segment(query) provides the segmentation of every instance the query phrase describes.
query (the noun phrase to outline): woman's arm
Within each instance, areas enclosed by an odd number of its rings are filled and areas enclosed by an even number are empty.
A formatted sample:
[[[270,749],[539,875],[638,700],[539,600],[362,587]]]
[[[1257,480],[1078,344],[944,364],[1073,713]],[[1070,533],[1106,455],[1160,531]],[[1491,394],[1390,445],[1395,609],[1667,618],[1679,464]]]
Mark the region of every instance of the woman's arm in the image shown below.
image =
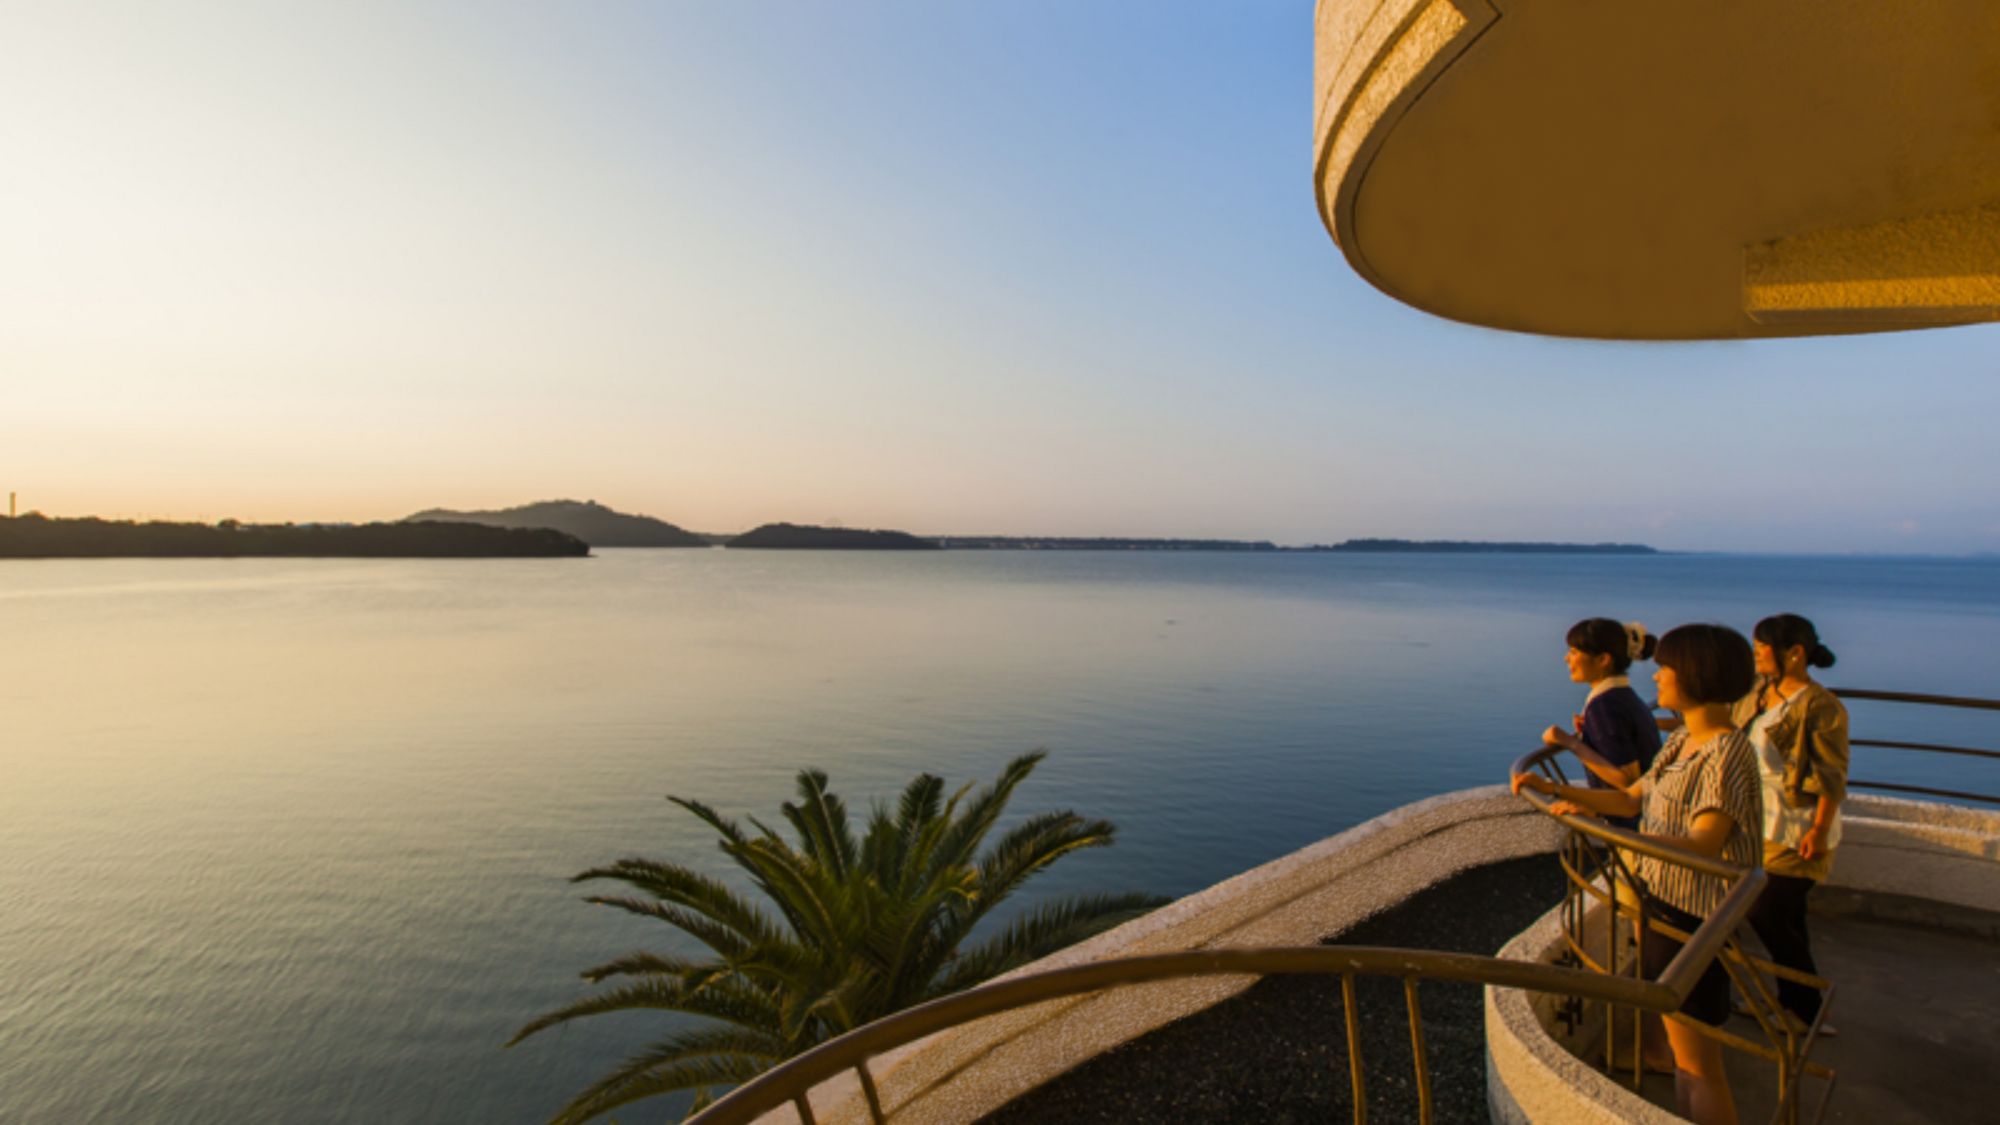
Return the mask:
[[[1642,804],[1636,792],[1637,782],[1626,787],[1601,789],[1556,784],[1539,775],[1526,773],[1516,773],[1511,780],[1512,791],[1518,793],[1525,788],[1551,796],[1598,815],[1625,817],[1636,816]]]
[[[1809,759],[1811,790],[1825,798],[1830,797],[1836,805],[1844,799],[1850,754],[1849,722],[1845,707],[1827,692],[1823,706],[1815,707],[1804,716],[1805,728],[1802,734],[1803,748]]]
[[[1599,755],[1579,740],[1569,748],[1585,768],[1609,785],[1623,789],[1636,781],[1641,769],[1636,761],[1620,767]]]
[[[1708,809],[1696,814],[1690,826],[1690,833],[1684,836],[1670,835],[1648,835],[1649,840],[1705,855],[1719,856],[1735,828],[1735,821],[1730,815],[1718,809]]]
[[[1823,793],[1817,801],[1812,824],[1800,840],[1796,849],[1801,859],[1813,860],[1825,849],[1825,839],[1839,801]]]

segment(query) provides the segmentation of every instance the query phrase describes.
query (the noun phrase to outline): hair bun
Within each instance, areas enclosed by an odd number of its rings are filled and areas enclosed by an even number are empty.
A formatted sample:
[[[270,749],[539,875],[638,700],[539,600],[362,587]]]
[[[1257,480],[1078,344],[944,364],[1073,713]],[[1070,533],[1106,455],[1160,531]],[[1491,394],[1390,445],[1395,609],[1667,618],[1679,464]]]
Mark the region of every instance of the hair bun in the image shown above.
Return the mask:
[[[1624,625],[1630,659],[1635,660],[1649,659],[1654,653],[1656,646],[1656,639],[1647,632],[1642,623],[1634,621]]]
[[[1822,644],[1815,643],[1807,658],[1807,662],[1810,666],[1820,668],[1829,668],[1834,666],[1836,662],[1836,656],[1832,651]]]

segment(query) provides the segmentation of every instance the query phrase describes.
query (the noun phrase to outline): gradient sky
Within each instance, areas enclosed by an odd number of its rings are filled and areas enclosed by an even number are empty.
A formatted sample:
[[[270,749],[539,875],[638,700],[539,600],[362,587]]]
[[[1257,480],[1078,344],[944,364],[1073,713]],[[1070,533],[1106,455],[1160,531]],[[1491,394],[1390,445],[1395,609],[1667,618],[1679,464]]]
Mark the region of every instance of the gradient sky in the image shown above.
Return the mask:
[[[573,496],[720,532],[780,519],[953,533],[1227,536],[1305,543],[1363,536],[1634,540],[1680,549],[1900,552],[2000,551],[2000,326],[1815,341],[1678,345],[1563,342],[1464,327],[1400,306],[1353,276],[1316,218],[1311,179],[1311,3],[850,2],[173,4],[0,3],[0,487],[48,514],[355,521]]]

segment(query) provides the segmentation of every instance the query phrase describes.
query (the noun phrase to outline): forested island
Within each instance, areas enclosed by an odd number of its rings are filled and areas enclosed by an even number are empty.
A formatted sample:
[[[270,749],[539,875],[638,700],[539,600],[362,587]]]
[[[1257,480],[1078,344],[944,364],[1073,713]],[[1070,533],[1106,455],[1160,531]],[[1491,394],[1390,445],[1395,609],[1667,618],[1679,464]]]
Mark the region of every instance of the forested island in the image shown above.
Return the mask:
[[[1659,553],[1656,549],[1646,545],[1610,543],[1584,544],[1539,542],[1454,541],[1450,540],[1419,541],[1399,539],[1364,538],[1347,540],[1337,544],[1304,548],[1313,551],[1390,553],[1476,553],[1649,555]]]
[[[215,524],[168,522],[109,521],[96,518],[50,518],[33,512],[0,520],[0,558],[233,557],[499,558],[588,556],[591,547],[579,538],[551,529],[507,529],[471,523],[431,522],[257,525],[227,519]]]
[[[725,545],[730,548],[775,549],[902,550],[937,550],[941,547],[936,541],[893,530],[867,530],[798,525],[783,522],[764,525],[729,540]]]
[[[552,528],[599,547],[712,547],[712,537],[690,532],[661,519],[619,512],[593,501],[553,500],[533,503],[500,510],[474,511],[431,509],[408,516],[404,522],[442,521],[467,523],[506,528]]]
[[[939,536],[932,539],[942,548],[958,550],[1101,550],[1152,551],[1275,551],[1281,549],[1269,541],[1249,541],[1209,539],[1094,537],[949,536]]]

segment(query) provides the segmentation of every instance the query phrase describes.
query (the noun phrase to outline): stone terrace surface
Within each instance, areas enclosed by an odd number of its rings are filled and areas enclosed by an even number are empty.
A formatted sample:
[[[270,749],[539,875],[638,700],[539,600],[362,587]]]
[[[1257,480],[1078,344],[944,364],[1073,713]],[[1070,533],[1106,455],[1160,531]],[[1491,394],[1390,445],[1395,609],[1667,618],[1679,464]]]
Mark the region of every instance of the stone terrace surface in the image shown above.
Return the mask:
[[[1241,994],[1092,1059],[983,1119],[995,1125],[1028,1125],[1049,1121],[1118,1123],[1247,1120],[1278,1123],[1352,1119],[1342,1003],[1338,978],[1283,977],[1263,980]],[[1329,939],[1326,943],[1404,947],[1490,954],[1561,901],[1565,880],[1553,856],[1537,856],[1471,869]],[[1420,990],[1437,1121],[1487,1120],[1483,1002],[1479,985],[1428,981]],[[1362,977],[1356,982],[1371,1119],[1416,1120],[1417,1097],[1402,987],[1398,980]]]
[[[1857,1125],[1909,1125],[1999,1119],[2000,1067],[2000,942],[1981,937],[1860,918],[1815,918],[1811,922],[1817,965],[1835,987],[1835,1001],[1826,1018],[1841,1034],[1816,1045],[1813,1059],[1834,1069],[1839,1079],[1824,1121]],[[1727,1062],[1743,1122],[1769,1121],[1776,1104],[1775,1074],[1769,1065],[1732,1052]],[[1657,1105],[1670,1109],[1673,1103],[1672,1079],[1649,1075],[1641,1092]],[[1820,1080],[1808,1080],[1808,1118],[1825,1088]],[[1749,1037],[1755,1030],[1752,1021],[1737,1016],[1731,1028]]]

